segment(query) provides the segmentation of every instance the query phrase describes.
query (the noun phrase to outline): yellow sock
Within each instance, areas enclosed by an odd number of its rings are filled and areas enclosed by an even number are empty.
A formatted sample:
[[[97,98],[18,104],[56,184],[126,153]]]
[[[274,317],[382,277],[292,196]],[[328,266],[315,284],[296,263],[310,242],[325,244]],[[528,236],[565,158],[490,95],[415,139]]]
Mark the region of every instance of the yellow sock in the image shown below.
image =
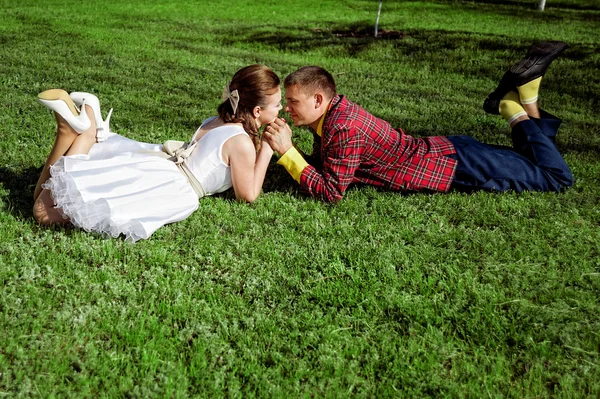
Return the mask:
[[[538,98],[538,93],[542,78],[541,75],[540,77],[529,82],[521,86],[517,87],[521,104],[531,104],[536,102]]]
[[[521,116],[527,115],[527,114],[519,101],[519,96],[516,91],[511,91],[506,94],[500,102],[499,109],[500,113],[505,120],[510,124],[516,119]]]

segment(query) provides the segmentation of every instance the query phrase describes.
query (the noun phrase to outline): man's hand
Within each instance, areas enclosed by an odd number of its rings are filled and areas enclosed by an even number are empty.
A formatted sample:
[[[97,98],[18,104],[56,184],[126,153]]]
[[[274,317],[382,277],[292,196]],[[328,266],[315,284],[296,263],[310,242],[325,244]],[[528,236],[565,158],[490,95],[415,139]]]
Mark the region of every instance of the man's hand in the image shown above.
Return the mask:
[[[292,132],[290,128],[287,124],[283,118],[277,118],[274,122],[270,123],[264,130],[263,135],[266,139],[270,146],[281,155],[288,151],[292,146]]]

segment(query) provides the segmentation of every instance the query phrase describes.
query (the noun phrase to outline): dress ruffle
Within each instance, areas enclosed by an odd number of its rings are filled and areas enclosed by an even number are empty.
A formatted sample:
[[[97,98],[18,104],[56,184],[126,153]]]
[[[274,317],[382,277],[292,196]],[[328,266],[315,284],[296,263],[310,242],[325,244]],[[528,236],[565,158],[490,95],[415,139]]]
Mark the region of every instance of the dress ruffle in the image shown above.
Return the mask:
[[[129,220],[123,223],[116,223],[110,218],[111,210],[107,200],[100,198],[86,203],[83,198],[74,180],[69,173],[65,171],[65,157],[61,157],[51,168],[52,178],[41,186],[49,190],[59,213],[77,227],[81,228],[88,232],[95,232],[107,236],[118,237],[123,233],[128,241],[134,242],[148,237],[146,232],[142,225],[137,220]]]

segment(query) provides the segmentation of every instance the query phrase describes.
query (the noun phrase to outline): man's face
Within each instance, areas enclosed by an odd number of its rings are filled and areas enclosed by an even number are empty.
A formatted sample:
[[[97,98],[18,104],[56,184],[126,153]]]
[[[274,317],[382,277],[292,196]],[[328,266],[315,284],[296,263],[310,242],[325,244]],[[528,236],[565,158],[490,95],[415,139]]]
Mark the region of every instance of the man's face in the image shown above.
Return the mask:
[[[295,126],[311,126],[318,122],[323,113],[316,107],[315,94],[308,94],[297,85],[286,87],[286,102],[285,111],[289,113],[293,121]]]

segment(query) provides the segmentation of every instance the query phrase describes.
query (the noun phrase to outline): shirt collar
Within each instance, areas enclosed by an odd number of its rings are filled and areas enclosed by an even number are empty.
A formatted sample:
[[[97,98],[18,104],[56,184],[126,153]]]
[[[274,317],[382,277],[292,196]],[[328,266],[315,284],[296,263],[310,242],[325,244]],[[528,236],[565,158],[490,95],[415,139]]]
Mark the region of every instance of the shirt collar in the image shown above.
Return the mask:
[[[319,122],[316,133],[320,137],[322,137],[322,132],[323,124],[330,106],[331,106],[331,101],[330,104],[327,106],[325,111]]]

